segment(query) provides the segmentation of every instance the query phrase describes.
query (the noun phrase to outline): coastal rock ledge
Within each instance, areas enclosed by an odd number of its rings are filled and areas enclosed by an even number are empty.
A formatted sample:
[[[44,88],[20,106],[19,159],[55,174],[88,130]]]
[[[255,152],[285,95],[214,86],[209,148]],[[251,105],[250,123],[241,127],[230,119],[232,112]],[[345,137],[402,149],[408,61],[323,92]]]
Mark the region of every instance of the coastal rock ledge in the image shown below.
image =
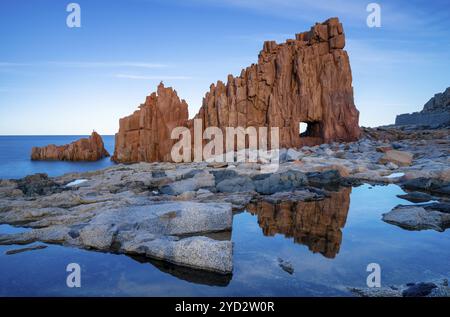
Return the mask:
[[[69,144],[59,146],[52,144],[42,147],[32,147],[31,160],[51,160],[74,161],[96,161],[102,158],[111,156],[104,147],[103,141],[100,135],[94,131],[89,138],[82,138]]]

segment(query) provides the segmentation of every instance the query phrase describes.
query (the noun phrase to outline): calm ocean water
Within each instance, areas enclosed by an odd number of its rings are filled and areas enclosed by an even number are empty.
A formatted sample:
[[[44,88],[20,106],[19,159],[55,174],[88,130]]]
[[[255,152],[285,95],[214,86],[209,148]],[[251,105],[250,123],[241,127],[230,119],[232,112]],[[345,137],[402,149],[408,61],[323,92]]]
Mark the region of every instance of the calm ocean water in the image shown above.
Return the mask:
[[[86,136],[0,136],[0,179],[9,178],[20,178],[30,174],[39,173],[46,173],[50,176],[56,176],[71,172],[78,172],[101,169],[114,164],[109,158],[105,158],[96,162],[70,162],[48,161],[30,161],[31,150],[33,146],[44,146],[49,144],[64,145]],[[112,156],[114,149],[114,135],[102,136],[106,148]]]

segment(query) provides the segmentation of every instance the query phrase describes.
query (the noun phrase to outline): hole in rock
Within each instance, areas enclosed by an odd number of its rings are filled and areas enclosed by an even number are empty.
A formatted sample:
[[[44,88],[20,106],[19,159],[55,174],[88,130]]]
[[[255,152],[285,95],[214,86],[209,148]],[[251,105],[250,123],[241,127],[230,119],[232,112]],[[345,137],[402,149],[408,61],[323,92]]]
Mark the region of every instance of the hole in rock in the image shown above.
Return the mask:
[[[321,136],[320,129],[320,122],[299,122],[299,131],[300,137],[319,137]]]

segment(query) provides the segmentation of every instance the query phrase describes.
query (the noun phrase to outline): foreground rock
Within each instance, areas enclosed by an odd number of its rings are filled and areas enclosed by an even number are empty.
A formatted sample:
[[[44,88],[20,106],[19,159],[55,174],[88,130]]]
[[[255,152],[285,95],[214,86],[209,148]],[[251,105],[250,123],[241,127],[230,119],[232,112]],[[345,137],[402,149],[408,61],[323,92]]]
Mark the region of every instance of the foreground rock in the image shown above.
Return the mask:
[[[368,288],[348,288],[354,295],[361,297],[450,297],[450,290],[447,279],[440,279],[435,281],[414,283],[409,283],[401,285],[393,285],[388,287],[384,287],[376,288],[378,287]]]
[[[67,187],[78,175],[68,175],[50,180],[46,177],[36,177],[32,180],[2,181],[0,187],[5,195],[0,197],[0,222],[32,228],[32,230],[23,233],[0,235],[0,244],[29,244],[37,241],[60,244],[94,250],[123,253],[131,255],[141,255],[149,258],[163,260],[184,266],[221,273],[230,273],[232,269],[232,244],[230,240],[216,240],[208,236],[211,233],[227,231],[231,230],[232,218],[232,207],[230,203],[220,202],[178,201],[176,196],[161,196],[154,194],[152,189],[163,187],[168,182],[186,173],[187,171],[176,172],[169,178],[147,166],[136,165],[133,169],[119,166],[97,172],[81,173],[86,181],[75,186]],[[43,178],[45,182],[41,185],[46,188],[50,185],[51,190],[34,190]],[[23,192],[14,197],[8,194],[15,191]],[[18,187],[24,182],[30,187],[24,187]]]
[[[110,156],[104,147],[103,141],[100,135],[94,131],[89,138],[83,138],[69,144],[57,146],[53,144],[42,147],[32,147],[31,160],[51,160],[74,161],[96,161],[102,158]]]
[[[390,212],[383,214],[383,221],[400,226],[401,227],[410,230],[417,230],[432,229],[438,231],[444,231],[445,229],[450,227],[450,204],[440,203],[432,203],[434,204],[420,205],[412,205],[408,206],[400,205],[391,210]]]
[[[354,104],[351,69],[347,52],[343,49],[345,45],[345,36],[342,25],[337,18],[331,18],[324,22],[313,26],[310,31],[297,34],[295,39],[289,39],[284,43],[278,44],[273,41],[266,41],[256,63],[244,69],[238,77],[229,75],[225,84],[221,81],[211,85],[203,100],[199,113],[194,118],[202,121],[202,131],[208,127],[217,127],[223,130],[227,127],[278,127],[280,134],[280,147],[290,148],[339,141],[356,141],[360,135],[358,123],[359,113]],[[113,158],[115,162],[160,161],[171,161],[170,153],[174,141],[170,139],[171,130],[178,125],[190,128],[192,135],[193,120],[188,120],[187,104],[179,99],[175,91],[160,84],[156,93],[151,94],[135,113],[120,120],[120,127],[116,137],[116,145]],[[299,126],[301,122],[307,125],[306,132],[300,133]]]

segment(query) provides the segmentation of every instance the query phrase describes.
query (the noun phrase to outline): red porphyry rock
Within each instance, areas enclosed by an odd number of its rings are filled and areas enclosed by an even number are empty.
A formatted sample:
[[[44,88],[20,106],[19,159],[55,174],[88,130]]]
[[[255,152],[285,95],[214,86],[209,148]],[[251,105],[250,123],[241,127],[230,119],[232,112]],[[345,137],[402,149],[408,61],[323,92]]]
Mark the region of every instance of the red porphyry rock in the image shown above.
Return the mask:
[[[170,152],[173,145],[178,140],[172,140],[170,137],[172,129],[178,126],[186,126],[188,118],[188,106],[186,102],[178,97],[176,92],[171,88],[165,88],[161,82],[157,89],[157,93],[153,93],[147,97],[145,103],[140,105],[139,109],[129,116],[120,119],[119,123],[120,127],[115,139],[115,151],[112,160],[118,162],[132,162],[145,161],[149,162],[158,161],[170,161]]]
[[[195,119],[202,119],[203,129],[212,126],[218,127],[223,130],[227,127],[278,127],[280,134],[280,148],[300,147],[306,145],[314,145],[336,141],[341,142],[356,141],[361,133],[358,123],[359,113],[354,104],[351,69],[347,52],[343,49],[345,45],[345,37],[342,25],[337,18],[331,18],[323,23],[314,25],[310,31],[298,34],[295,39],[291,39],[281,44],[271,41],[266,41],[259,55],[258,62],[244,69],[238,77],[228,76],[226,84],[221,81],[211,85],[203,100],[203,104]],[[159,85],[157,96],[154,92],[133,115],[121,119],[119,131],[116,135],[116,145],[113,160],[117,162],[156,161],[170,161],[170,150],[175,141],[170,139],[170,129],[178,125],[192,128],[192,120],[188,120],[187,104],[179,99],[173,89]],[[307,123],[307,130],[300,135],[299,122]]]
[[[82,138],[69,144],[58,146],[53,144],[42,147],[32,147],[31,160],[51,160],[74,161],[96,161],[104,157],[108,157],[109,154],[104,147],[103,141],[100,135],[94,131],[89,138]]]

